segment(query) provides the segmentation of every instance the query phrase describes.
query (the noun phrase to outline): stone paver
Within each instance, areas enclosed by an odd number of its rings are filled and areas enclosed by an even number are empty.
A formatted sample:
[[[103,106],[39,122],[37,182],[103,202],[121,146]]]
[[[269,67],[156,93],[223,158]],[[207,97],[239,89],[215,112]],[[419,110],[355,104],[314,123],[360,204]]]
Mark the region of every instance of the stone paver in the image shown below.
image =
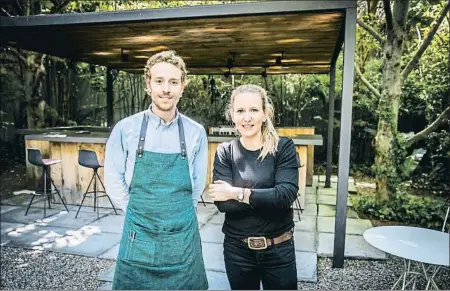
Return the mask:
[[[296,259],[297,273],[297,277],[298,281],[317,282],[317,254],[314,252],[306,252],[296,251]]]
[[[123,215],[118,215],[112,214],[107,216],[93,222],[89,224],[89,225],[93,227],[97,227],[101,232],[106,232],[111,233],[122,234],[123,226],[125,218],[125,216]]]
[[[305,208],[301,213],[301,217],[305,216],[317,216],[317,204],[315,203],[307,203],[305,204]],[[294,221],[298,220],[298,217],[295,212],[294,215],[295,215],[294,220]]]
[[[4,222],[0,222],[0,235],[3,235],[7,233],[15,230],[18,228],[25,226],[25,224],[17,223]]]
[[[319,187],[317,190],[317,194],[320,195],[331,195],[336,196],[337,189],[335,188],[325,188]]]
[[[317,200],[317,204],[332,205],[336,206],[336,196],[328,195],[318,195]],[[347,202],[347,206],[352,206],[352,204],[348,199]]]
[[[346,234],[354,234],[363,235],[364,231],[372,227],[372,223],[368,220],[358,219],[347,218],[346,223]],[[318,223],[318,232],[334,233],[335,227],[335,217],[320,217],[320,215],[317,219]]]
[[[325,217],[335,217],[336,209],[336,207],[331,205],[318,205],[318,210],[319,208],[318,215],[318,216]],[[358,218],[358,217],[357,213],[353,210],[349,208],[347,208],[347,218]]]
[[[104,259],[107,259],[116,260],[119,252],[120,243],[118,243],[110,249],[106,251],[97,257]]]
[[[387,254],[375,248],[367,243],[362,236],[358,235],[346,235],[345,246],[345,250],[344,252],[345,258],[362,259],[387,259]],[[330,233],[318,233],[318,248],[317,252],[318,256],[323,257],[333,257],[334,239],[334,235]]]
[[[197,207],[197,216],[199,228],[203,227],[218,211],[217,207],[213,204],[206,204],[206,208],[203,204],[204,203],[199,203]]]
[[[26,207],[19,207],[7,212],[1,214],[1,221],[7,222],[11,222],[27,224],[32,223],[36,221],[47,221],[51,216],[61,212],[61,210],[55,209],[46,209],[46,216],[44,219],[43,214],[44,214],[43,209],[30,207],[28,214],[25,217]]]
[[[223,225],[225,218],[225,213],[220,213],[220,212],[215,215],[214,215],[210,221],[210,223],[215,224]]]
[[[317,202],[317,195],[315,194],[306,194],[305,203],[308,204],[316,204]]]
[[[214,224],[210,223],[200,229],[200,233],[202,242],[204,242],[222,244],[224,240],[224,235],[222,231],[222,226],[218,224]]]
[[[222,244],[202,242],[203,260],[204,258],[205,267],[207,271],[221,272],[225,273],[225,267],[223,253],[223,246]]]
[[[295,231],[294,234],[294,240],[296,252],[297,251],[312,252],[316,252],[316,233],[314,232],[300,231]]]
[[[305,215],[301,216],[301,221],[298,221],[298,218],[294,212],[295,218],[295,230],[299,230],[306,231],[315,232],[317,228],[316,216],[307,216]]]
[[[209,286],[208,290],[231,290],[226,273],[221,272],[207,271],[206,273],[208,281]]]
[[[16,209],[21,208],[18,206],[2,205],[0,207],[0,214],[2,214],[13,210]]]
[[[99,219],[97,215],[101,218],[106,216],[106,214],[99,214],[92,212],[80,212],[76,220],[75,218],[76,212],[74,211],[68,212],[62,211],[48,218],[48,225],[53,226],[58,226],[72,228],[80,228],[95,221]]]
[[[115,269],[116,265],[114,264],[111,268],[103,272],[98,275],[97,279],[101,281],[112,282],[113,280]]]

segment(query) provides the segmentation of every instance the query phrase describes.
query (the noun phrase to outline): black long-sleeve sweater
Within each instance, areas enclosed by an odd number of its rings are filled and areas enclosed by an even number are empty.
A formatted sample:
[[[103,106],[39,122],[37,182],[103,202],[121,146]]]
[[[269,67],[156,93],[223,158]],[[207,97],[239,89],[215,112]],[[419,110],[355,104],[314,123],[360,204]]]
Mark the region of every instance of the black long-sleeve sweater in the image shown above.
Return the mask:
[[[222,180],[236,187],[251,188],[250,204],[241,203],[236,200],[230,200],[222,202],[215,202],[220,212],[225,212],[225,221],[222,229],[225,235],[235,238],[243,238],[251,236],[265,236],[271,238],[276,237],[294,227],[292,204],[297,197],[298,187],[298,163],[294,144],[291,138],[281,137],[275,155],[268,155],[262,162],[258,157],[261,151],[251,151],[244,148],[238,139],[220,144],[215,155],[213,175],[214,181]]]

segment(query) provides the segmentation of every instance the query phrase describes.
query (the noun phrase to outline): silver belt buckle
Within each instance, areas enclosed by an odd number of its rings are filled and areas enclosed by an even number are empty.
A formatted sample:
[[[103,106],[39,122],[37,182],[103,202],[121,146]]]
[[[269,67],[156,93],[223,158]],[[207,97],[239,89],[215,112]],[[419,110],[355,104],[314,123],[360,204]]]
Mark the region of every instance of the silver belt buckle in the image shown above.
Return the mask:
[[[249,248],[253,250],[260,250],[267,249],[268,245],[267,246],[267,241],[265,237],[249,237],[247,241],[248,245]]]

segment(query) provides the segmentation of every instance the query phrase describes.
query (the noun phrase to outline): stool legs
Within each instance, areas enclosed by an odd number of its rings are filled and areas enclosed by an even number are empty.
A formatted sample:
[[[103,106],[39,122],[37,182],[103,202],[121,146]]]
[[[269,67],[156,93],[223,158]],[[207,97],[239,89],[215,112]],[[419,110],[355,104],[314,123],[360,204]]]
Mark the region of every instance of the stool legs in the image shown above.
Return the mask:
[[[98,199],[103,196],[98,197],[98,192],[97,188],[98,188],[97,184],[97,180],[99,181],[103,188],[104,189],[106,188],[105,187],[99,175],[98,174],[98,170],[94,168],[94,173],[88,186],[86,191],[83,195],[83,197],[81,203],[79,207],[76,215],[75,217],[76,219],[82,206],[87,195],[88,194],[92,193],[94,196],[94,213],[96,210],[98,216],[99,218],[99,214]],[[112,208],[113,208],[116,215],[118,214],[116,209],[114,205],[109,196],[105,192],[106,196],[111,204]],[[92,192],[88,191],[93,181],[94,183],[93,188],[94,186],[94,188]],[[100,191],[103,192],[105,191]]]
[[[106,194],[106,196],[110,202],[110,203],[113,208],[116,215],[118,214],[111,199],[110,199],[109,195]],[[101,184],[104,190],[105,189],[106,189],[99,175],[98,176],[98,172],[96,172],[98,179]]]
[[[55,193],[52,193],[51,185],[53,185],[57,194],[59,197],[65,208],[68,213],[69,211],[56,186],[53,180],[50,175],[48,166],[44,166],[46,167],[43,167],[43,173],[41,177],[44,181],[44,191],[43,195],[48,197],[46,202],[44,199],[44,219],[46,216],[46,205],[48,202],[48,208],[51,209],[51,198],[50,196]],[[26,211],[25,216],[27,215],[30,208],[36,195],[33,195],[33,196],[28,206]],[[51,184],[50,185],[50,189],[47,189],[47,178],[48,178]]]

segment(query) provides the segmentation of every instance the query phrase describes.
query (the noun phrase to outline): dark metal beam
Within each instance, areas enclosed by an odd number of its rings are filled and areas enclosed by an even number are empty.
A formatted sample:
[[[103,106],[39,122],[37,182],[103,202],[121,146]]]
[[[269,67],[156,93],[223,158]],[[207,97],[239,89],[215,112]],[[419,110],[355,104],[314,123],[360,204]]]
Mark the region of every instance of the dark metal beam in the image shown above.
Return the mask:
[[[327,145],[326,169],[325,188],[331,188],[332,159],[333,140],[334,128],[334,120],[335,98],[335,86],[336,68],[336,64],[337,63],[333,62],[330,68],[330,74],[329,97],[329,103],[328,122]]]
[[[356,8],[356,0],[349,0],[347,1],[273,1],[253,3],[240,3],[216,5],[185,6],[181,7],[152,9],[111,12],[91,13],[59,14],[51,14],[43,16],[0,17],[0,23],[2,27],[17,26],[34,26],[88,24],[99,23],[108,24],[135,21],[173,20],[186,19],[241,16],[250,15],[279,14],[283,13],[342,10],[349,8]]]
[[[355,40],[356,40],[356,24],[357,12],[355,8],[346,9],[345,22],[344,64],[343,65],[342,98],[340,132],[339,162],[338,171],[338,187],[336,203],[335,232],[333,258],[333,268],[343,268],[344,262],[346,223],[347,202],[348,194],[348,185],[350,153],[351,135],[352,111],[352,101],[354,74]]]
[[[113,116],[113,80],[112,69],[108,67],[106,71],[106,89],[107,115],[107,126],[109,127],[113,126],[113,121],[114,123]]]

